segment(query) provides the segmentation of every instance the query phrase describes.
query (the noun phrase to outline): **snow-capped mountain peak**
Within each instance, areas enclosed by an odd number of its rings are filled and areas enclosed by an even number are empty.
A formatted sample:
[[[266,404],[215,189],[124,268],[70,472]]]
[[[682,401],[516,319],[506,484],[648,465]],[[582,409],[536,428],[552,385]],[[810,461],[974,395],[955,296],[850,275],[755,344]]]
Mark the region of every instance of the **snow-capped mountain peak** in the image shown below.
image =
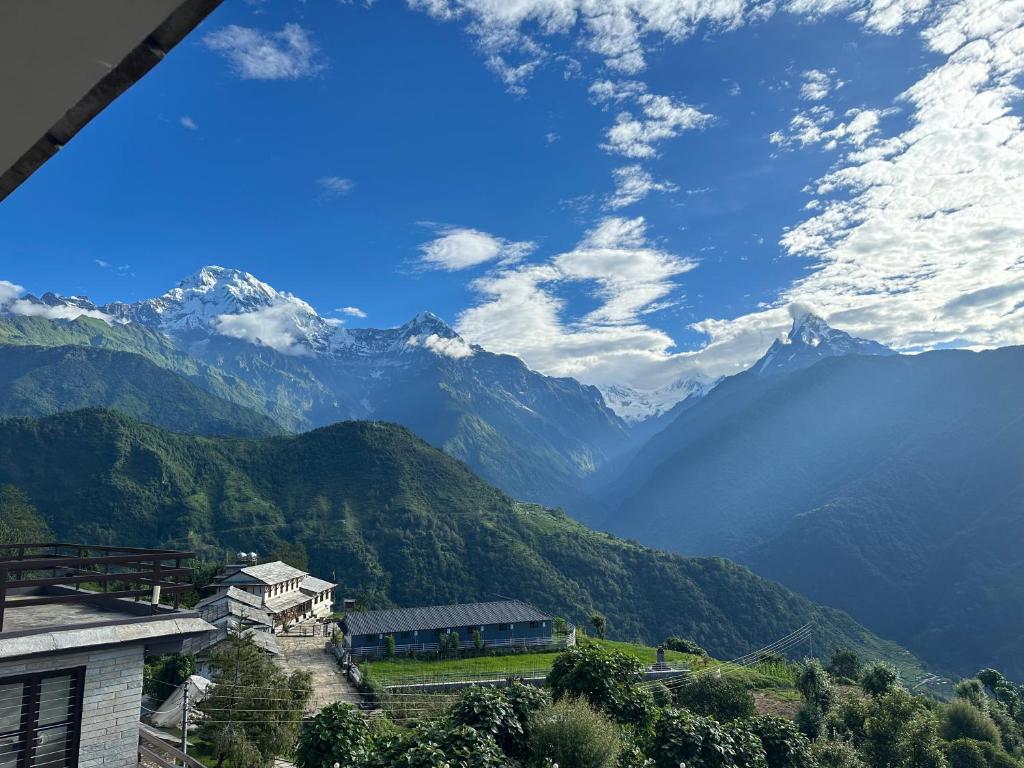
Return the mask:
[[[679,403],[690,398],[701,398],[716,385],[719,379],[703,376],[690,376],[681,378],[662,387],[650,390],[642,390],[622,385],[607,385],[599,387],[607,406],[627,423],[635,424],[659,417],[668,412]]]
[[[852,354],[871,355],[891,355],[896,353],[877,341],[855,337],[844,331],[831,327],[822,317],[810,312],[803,312],[794,316],[792,327],[785,338],[775,340],[766,353],[751,369],[759,375],[770,375],[787,372],[810,366],[822,358]]]

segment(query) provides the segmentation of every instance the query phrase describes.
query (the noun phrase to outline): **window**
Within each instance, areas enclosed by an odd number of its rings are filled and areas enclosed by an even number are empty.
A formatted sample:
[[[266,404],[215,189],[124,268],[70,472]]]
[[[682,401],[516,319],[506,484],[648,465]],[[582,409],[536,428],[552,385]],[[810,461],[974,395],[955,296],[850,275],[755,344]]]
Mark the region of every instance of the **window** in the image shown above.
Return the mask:
[[[412,637],[412,632],[410,631],[403,631],[400,636],[404,639],[407,639]]]
[[[508,631],[511,627],[511,625],[507,623],[499,623],[497,626],[498,631]]]
[[[0,768],[73,768],[77,766],[84,667],[73,669],[0,679]]]
[[[537,621],[530,621],[529,623],[529,627],[532,628],[538,628],[541,626],[541,622]]]

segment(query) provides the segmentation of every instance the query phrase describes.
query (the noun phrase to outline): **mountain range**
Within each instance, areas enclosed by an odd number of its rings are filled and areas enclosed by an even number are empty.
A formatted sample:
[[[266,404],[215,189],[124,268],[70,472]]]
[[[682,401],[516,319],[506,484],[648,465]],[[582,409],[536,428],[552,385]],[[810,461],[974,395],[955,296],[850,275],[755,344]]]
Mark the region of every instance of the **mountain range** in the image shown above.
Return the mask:
[[[811,365],[784,372],[772,360],[726,380],[645,445],[606,493],[614,498],[612,513],[594,523],[623,536],[683,553],[726,555],[819,601],[845,609],[872,629],[898,640],[936,667],[963,673],[988,664],[1024,676],[1024,557],[1018,545],[1024,534],[1024,405],[1018,385],[1024,375],[1024,347],[1011,347],[984,352],[936,351],[916,355],[852,354],[824,358]]]
[[[309,304],[238,270],[207,266],[160,297],[130,304],[117,302],[99,306],[84,297],[26,296],[0,318],[0,343],[45,346],[77,344],[135,353],[186,377],[213,394],[267,416],[289,431],[299,431],[351,419],[378,419],[402,423],[517,498],[549,504],[568,504],[580,499],[580,482],[630,446],[629,425],[606,405],[599,390],[571,379],[548,377],[531,370],[515,357],[495,354],[467,343],[437,316],[424,311],[396,329],[351,329],[317,314]],[[112,405],[99,400],[81,404]]]
[[[308,304],[237,270],[208,267],[157,299],[97,306],[84,297],[29,296],[0,312],[0,415],[43,416],[86,406],[105,406],[174,432],[297,441],[275,436],[353,419],[399,422],[516,499],[564,507],[593,527],[686,555],[727,556],[824,604],[837,606],[881,635],[894,638],[940,669],[963,673],[988,664],[1024,676],[1024,589],[1019,548],[1024,411],[1015,386],[1024,371],[1024,350],[944,351],[905,355],[832,327],[815,314],[795,310],[792,327],[748,371],[723,379],[688,378],[648,393],[610,385],[601,389],[531,371],[520,360],[469,344],[437,317],[423,312],[396,329],[354,329],[318,315]],[[220,492],[200,503],[214,528],[225,507]],[[365,588],[397,601],[412,597],[378,585]],[[139,458],[164,480],[177,470]],[[595,535],[578,526],[562,540]],[[229,542],[222,530],[199,542]]]
[[[222,562],[225,551],[254,550],[268,555],[284,545],[307,556],[311,570],[340,582],[346,594],[372,607],[457,602],[513,595],[582,624],[596,611],[606,616],[612,636],[655,643],[670,635],[689,636],[718,656],[733,657],[771,643],[810,622],[811,637],[790,652],[824,654],[841,645],[900,664],[911,680],[923,674],[920,664],[896,644],[883,641],[841,612],[821,606],[722,558],[692,558],[661,552],[586,529],[560,512],[516,501],[479,479],[466,467],[394,423],[347,422],[293,436],[256,439],[214,438],[172,433],[111,411],[88,409],[38,419],[0,418],[0,488],[9,483],[23,490],[59,539],[100,543],[187,547],[209,561]]]

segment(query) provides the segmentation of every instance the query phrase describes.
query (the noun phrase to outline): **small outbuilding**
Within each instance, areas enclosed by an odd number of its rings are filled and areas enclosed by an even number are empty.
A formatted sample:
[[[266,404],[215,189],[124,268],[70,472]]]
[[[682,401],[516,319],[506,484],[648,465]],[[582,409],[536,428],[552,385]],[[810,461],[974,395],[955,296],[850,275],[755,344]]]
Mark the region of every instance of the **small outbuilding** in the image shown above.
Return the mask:
[[[575,643],[575,631],[550,614],[519,600],[350,612],[340,623],[345,648],[354,658],[384,655],[393,638],[395,654],[436,652],[443,647],[452,648],[456,634],[459,648],[561,648]]]

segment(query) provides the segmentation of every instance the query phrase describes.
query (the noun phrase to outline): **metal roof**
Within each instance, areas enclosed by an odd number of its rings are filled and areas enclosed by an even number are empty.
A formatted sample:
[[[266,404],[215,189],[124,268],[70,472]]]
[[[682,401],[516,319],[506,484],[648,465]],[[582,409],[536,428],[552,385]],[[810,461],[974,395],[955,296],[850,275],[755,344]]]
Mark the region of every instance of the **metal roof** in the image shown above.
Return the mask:
[[[477,626],[494,624],[553,620],[552,616],[522,601],[506,601],[411,608],[401,608],[349,613],[342,623],[347,635],[384,634],[414,630],[463,629],[468,626]]]

